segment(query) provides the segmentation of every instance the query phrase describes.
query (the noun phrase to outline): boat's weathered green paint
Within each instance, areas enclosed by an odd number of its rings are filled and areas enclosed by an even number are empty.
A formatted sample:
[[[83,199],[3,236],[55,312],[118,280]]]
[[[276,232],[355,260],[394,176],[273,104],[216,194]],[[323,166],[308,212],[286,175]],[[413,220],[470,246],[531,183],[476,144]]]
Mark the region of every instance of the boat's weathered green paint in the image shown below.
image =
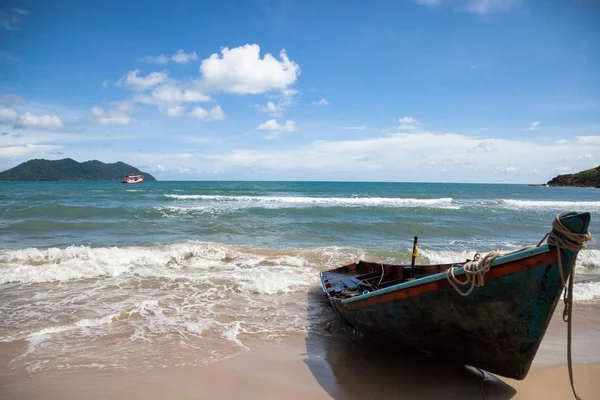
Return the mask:
[[[476,288],[469,296],[464,297],[457,293],[446,279],[446,273],[442,272],[347,298],[339,298],[340,276],[351,276],[350,269],[360,270],[357,264],[322,273],[321,277],[324,289],[331,303],[345,320],[359,331],[387,341],[392,345],[430,351],[450,358],[458,363],[472,365],[506,377],[522,379],[526,376],[559,299],[563,287],[558,267],[556,249],[543,246],[496,259],[486,277],[485,286]],[[577,233],[586,233],[590,222],[589,212],[565,217],[561,220],[566,227]],[[565,278],[572,272],[577,253],[562,249],[562,262]],[[395,268],[402,269],[405,276],[411,267],[386,265],[381,267],[386,275]],[[437,268],[444,271],[444,265]]]

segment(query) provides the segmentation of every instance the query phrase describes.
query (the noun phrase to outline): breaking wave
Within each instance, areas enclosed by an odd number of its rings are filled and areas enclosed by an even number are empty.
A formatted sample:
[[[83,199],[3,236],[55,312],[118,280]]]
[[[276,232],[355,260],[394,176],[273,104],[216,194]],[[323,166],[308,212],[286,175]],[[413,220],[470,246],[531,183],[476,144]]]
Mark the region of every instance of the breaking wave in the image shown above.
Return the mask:
[[[600,201],[557,201],[535,200],[526,200],[505,199],[499,200],[499,204],[510,208],[521,209],[542,209],[571,210],[571,209],[584,211],[595,210],[600,210]]]
[[[0,250],[0,314],[4,323],[0,326],[0,342],[24,341],[27,346],[25,353],[10,363],[24,366],[29,371],[66,368],[56,360],[71,360],[69,369],[96,364],[117,368],[133,365],[144,370],[159,365],[198,365],[223,359],[248,349],[248,339],[275,339],[308,331],[310,324],[323,324],[336,317],[324,301],[320,307],[307,307],[308,296],[321,297],[319,279],[320,271],[363,259],[377,259],[383,262],[409,262],[410,251],[366,251],[354,248],[331,247],[278,250],[210,242],[189,242],[162,246],[93,248],[85,246],[43,249]],[[600,283],[597,279],[600,262],[600,250],[590,249],[580,252],[576,272],[585,278],[576,282],[574,295],[577,302],[592,302],[600,299]],[[473,251],[434,250],[423,248],[420,263],[454,262],[472,257]],[[169,357],[156,360],[170,350]],[[128,352],[121,351],[124,341]]]
[[[354,207],[367,206],[373,207],[377,206],[400,207],[449,207],[453,206],[454,202],[452,198],[439,198],[429,199],[407,198],[373,197],[351,197],[347,198],[329,197],[258,196],[236,196],[214,195],[186,195],[164,194],[164,197],[177,200],[190,200],[220,202],[238,202],[252,204],[256,206],[260,205],[301,206],[341,206]]]

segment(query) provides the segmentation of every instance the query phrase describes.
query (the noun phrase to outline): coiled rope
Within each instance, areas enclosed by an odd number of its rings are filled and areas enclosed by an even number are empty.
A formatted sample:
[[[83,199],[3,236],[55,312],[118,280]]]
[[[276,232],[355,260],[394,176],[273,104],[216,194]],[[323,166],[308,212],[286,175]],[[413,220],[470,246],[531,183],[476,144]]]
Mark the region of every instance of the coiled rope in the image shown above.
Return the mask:
[[[463,265],[463,267],[465,274],[465,278],[462,282],[454,273],[458,267],[452,267],[447,270],[447,279],[459,294],[466,297],[472,293],[475,287],[484,286],[485,282],[485,274],[490,270],[492,262],[502,254],[497,250],[493,250],[493,251],[485,255],[482,260],[480,253],[475,253],[473,260],[469,261]],[[464,292],[459,288],[459,285],[466,285],[470,284],[469,289]]]
[[[475,254],[474,259],[464,264],[465,280],[462,281],[455,276],[454,272],[459,267],[452,267],[447,270],[447,279],[461,296],[467,296],[471,294],[475,287],[484,286],[485,282],[484,276],[490,270],[492,262],[498,257],[512,254],[540,246],[547,239],[548,246],[556,247],[559,271],[561,279],[563,292],[563,300],[565,307],[563,311],[563,321],[567,322],[567,352],[569,376],[574,396],[578,400],[582,400],[577,394],[574,385],[571,350],[572,332],[573,272],[575,265],[575,259],[567,274],[569,278],[565,279],[562,264],[561,249],[570,250],[577,253],[586,245],[588,241],[595,242],[590,232],[580,234],[572,232],[561,222],[561,218],[576,214],[575,212],[565,212],[558,215],[552,223],[552,229],[540,241],[536,246],[529,246],[512,252],[501,254],[497,249],[482,257],[479,253]],[[458,285],[471,285],[467,291],[463,292]]]

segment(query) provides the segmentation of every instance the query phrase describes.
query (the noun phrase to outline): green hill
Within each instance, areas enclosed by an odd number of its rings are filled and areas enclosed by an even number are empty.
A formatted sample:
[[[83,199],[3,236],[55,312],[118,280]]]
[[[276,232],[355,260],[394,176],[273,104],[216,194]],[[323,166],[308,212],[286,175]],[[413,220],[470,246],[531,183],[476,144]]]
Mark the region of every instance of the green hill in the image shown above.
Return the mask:
[[[0,173],[0,181],[72,181],[95,180],[120,180],[125,174],[130,173],[140,174],[144,175],[144,179],[150,181],[157,181],[153,176],[134,167],[122,162],[111,163],[107,164],[96,160],[83,162],[81,163],[69,158],[58,160],[32,159],[13,168]]]
[[[559,175],[554,178],[548,182],[548,186],[560,186],[583,187],[600,187],[600,166],[573,174],[569,174]]]

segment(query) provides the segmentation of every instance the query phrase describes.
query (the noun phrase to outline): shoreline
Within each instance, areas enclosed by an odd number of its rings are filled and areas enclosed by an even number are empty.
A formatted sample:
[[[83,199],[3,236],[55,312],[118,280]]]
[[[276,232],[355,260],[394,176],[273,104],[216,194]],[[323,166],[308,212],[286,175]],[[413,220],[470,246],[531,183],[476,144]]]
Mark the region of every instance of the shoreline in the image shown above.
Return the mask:
[[[119,370],[97,365],[29,373],[8,367],[8,362],[27,350],[26,340],[0,343],[0,400],[127,399],[131,398],[180,400],[249,398],[274,399],[363,399],[367,398],[456,399],[488,399],[573,399],[566,364],[566,325],[561,321],[562,308],[559,304],[527,377],[519,381],[490,374],[474,368],[451,364],[439,359],[421,354],[393,352],[375,341],[354,339],[338,320],[334,320],[329,329],[321,324],[310,324],[308,333],[291,335],[280,340],[254,339],[242,340],[238,354],[207,365],[161,368],[145,370]],[[584,399],[600,398],[600,348],[594,344],[600,329],[600,315],[597,305],[575,305],[573,345],[574,379],[577,393]]]

